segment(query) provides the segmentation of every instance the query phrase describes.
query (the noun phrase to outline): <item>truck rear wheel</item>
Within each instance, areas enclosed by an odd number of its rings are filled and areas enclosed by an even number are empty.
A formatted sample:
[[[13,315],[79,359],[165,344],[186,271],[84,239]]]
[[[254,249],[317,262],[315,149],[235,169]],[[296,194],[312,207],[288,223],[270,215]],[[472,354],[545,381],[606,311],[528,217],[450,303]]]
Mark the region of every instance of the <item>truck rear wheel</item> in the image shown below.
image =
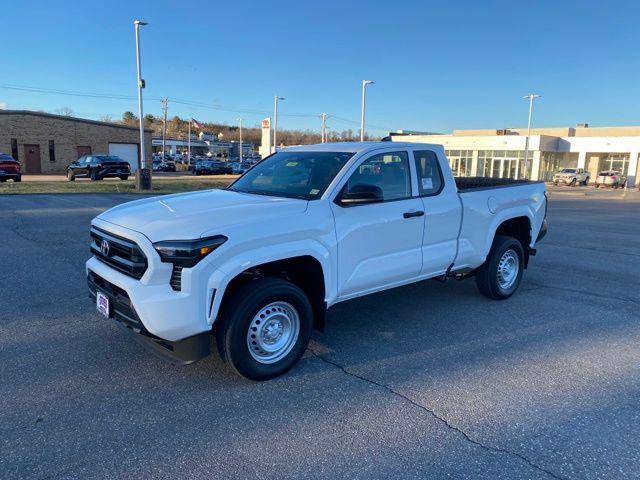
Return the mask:
[[[239,288],[227,304],[223,305],[219,326],[216,332],[216,339],[220,356],[240,375],[246,378],[259,381],[266,380],[283,374],[296,364],[307,348],[311,335],[313,323],[313,315],[311,305],[305,293],[293,283],[277,278],[260,278],[248,282]]]
[[[476,274],[476,283],[481,293],[488,298],[500,300],[508,298],[519,288],[524,270],[524,252],[522,244],[516,239],[512,237],[498,235],[495,239],[491,250],[485,262],[478,270]]]

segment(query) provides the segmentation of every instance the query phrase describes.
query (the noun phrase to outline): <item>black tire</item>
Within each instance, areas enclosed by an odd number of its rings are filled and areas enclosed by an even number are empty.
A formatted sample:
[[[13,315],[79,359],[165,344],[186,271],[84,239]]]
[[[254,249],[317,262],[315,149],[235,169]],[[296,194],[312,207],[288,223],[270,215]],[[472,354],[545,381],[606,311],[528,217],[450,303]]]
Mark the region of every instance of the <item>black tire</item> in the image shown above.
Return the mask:
[[[313,327],[313,316],[311,304],[303,291],[291,282],[276,278],[260,278],[249,282],[239,288],[223,307],[216,332],[216,341],[220,355],[237,374],[249,379],[259,381],[267,380],[285,373],[297,363],[307,348]],[[297,338],[286,355],[273,363],[264,363],[256,359],[249,348],[249,329],[262,328],[253,326],[260,323],[258,315],[260,311],[274,302],[284,302],[294,308],[299,318],[299,330]]]
[[[102,178],[100,178],[97,171],[95,170],[91,170],[90,175],[90,177],[91,181],[95,181],[102,180]]]
[[[14,182],[21,182],[21,176],[16,177],[14,178]]]
[[[584,186],[587,186],[589,182],[590,178],[588,176],[583,183]]]
[[[524,270],[524,252],[523,247],[519,240],[512,237],[498,235],[494,240],[491,250],[484,264],[480,267],[476,273],[476,283],[480,292],[485,296],[491,299],[502,300],[509,298],[518,288],[521,282]],[[501,260],[510,250],[517,256],[517,261],[518,269],[513,283],[507,288],[503,288],[500,283],[498,276],[499,265]]]
[[[119,177],[122,181],[124,181],[128,180],[129,176],[128,175],[124,175]]]
[[[6,182],[6,178],[0,178],[0,183],[2,183]]]
[[[597,188],[598,190],[600,185],[596,183],[595,186],[596,190]]]
[[[572,187],[575,187],[576,185],[576,180],[577,179],[573,178],[569,185]]]
[[[68,170],[67,173],[67,177],[68,181],[75,181],[75,177],[72,171],[70,170]]]

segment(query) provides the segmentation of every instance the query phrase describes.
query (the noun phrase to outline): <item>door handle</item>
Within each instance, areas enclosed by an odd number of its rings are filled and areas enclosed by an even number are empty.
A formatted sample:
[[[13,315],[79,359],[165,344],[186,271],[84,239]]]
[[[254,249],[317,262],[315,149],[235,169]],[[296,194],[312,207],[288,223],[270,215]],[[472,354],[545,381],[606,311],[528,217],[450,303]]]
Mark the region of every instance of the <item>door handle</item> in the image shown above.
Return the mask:
[[[420,217],[425,215],[424,211],[413,211],[409,212],[405,212],[402,216],[406,219],[414,217]]]

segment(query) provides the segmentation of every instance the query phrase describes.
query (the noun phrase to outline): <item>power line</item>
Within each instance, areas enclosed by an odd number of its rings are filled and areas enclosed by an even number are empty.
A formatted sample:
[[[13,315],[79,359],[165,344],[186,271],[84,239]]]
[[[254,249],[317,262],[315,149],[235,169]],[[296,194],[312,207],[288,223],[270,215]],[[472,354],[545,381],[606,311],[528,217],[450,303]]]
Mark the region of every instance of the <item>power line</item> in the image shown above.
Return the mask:
[[[113,94],[109,93],[67,90],[11,84],[0,84],[0,88],[25,92],[47,94],[105,99],[128,100],[135,100],[137,97],[133,95]],[[271,112],[249,108],[215,104],[209,104],[192,100],[180,99],[171,98],[172,103],[187,106],[225,112],[252,115],[269,116]],[[317,118],[317,114],[291,113],[282,113],[281,116],[295,118]],[[359,122],[349,119],[333,115],[332,118],[340,123],[351,125],[359,125]],[[368,124],[369,128],[378,130],[389,131],[394,130],[390,127]],[[165,97],[155,96],[147,96],[147,100],[163,101]]]

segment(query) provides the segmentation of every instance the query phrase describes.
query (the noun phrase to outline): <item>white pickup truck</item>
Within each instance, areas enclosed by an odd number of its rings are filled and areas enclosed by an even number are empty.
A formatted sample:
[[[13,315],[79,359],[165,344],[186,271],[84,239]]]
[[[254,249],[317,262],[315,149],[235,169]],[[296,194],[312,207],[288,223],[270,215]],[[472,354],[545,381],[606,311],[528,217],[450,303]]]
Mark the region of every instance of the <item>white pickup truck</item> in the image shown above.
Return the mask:
[[[475,276],[480,292],[491,299],[506,299],[516,291],[537,242],[545,235],[547,201],[544,183],[519,180],[453,177],[441,145],[387,142],[316,144],[282,150],[257,164],[227,188],[141,199],[114,207],[91,221],[91,257],[86,264],[89,289],[100,313],[113,319],[154,351],[177,362],[189,363],[210,354],[214,336],[221,356],[239,375],[261,381],[281,374],[293,366],[306,350],[313,328],[323,329],[326,310],[339,302],[428,278],[447,279]]]

